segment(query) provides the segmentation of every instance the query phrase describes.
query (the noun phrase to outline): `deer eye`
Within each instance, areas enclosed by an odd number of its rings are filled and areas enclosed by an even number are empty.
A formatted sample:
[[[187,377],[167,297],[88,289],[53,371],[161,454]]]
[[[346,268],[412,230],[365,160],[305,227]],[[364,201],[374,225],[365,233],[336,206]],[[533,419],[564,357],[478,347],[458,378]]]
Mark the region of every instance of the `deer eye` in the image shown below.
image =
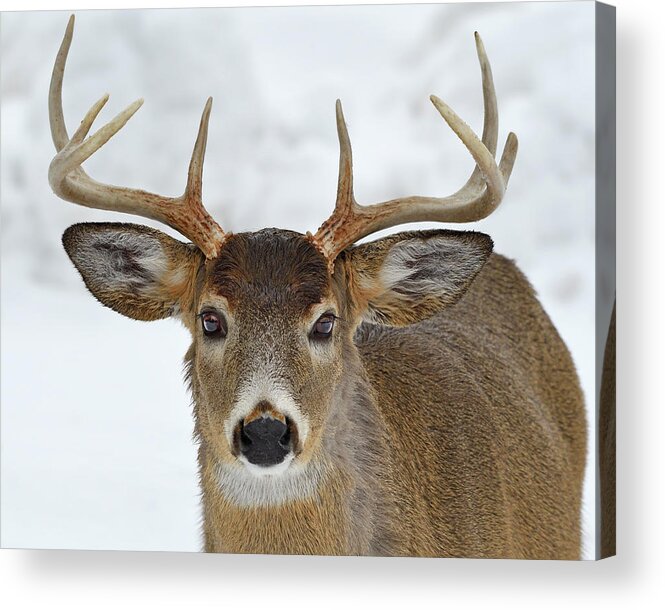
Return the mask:
[[[312,329],[310,336],[314,339],[325,339],[331,336],[334,325],[335,315],[327,313],[319,317]]]
[[[227,331],[225,319],[221,315],[214,312],[204,312],[198,315],[200,316],[203,331],[206,336],[214,336],[225,337]]]

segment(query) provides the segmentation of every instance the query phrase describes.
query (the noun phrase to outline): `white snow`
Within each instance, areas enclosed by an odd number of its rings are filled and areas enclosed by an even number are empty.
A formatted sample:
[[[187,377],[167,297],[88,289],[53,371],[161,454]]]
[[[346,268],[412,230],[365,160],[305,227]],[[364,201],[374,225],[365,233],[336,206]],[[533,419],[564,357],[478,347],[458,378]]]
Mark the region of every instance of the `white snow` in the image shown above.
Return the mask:
[[[520,151],[504,205],[476,228],[492,235],[496,250],[518,260],[571,350],[593,414],[594,362],[594,57],[593,2],[79,12],[64,84],[65,115],[71,133],[91,104],[107,91],[112,94],[98,125],[140,96],[147,100],[138,115],[84,166],[99,180],[175,195],[181,193],[201,111],[208,95],[214,96],[204,183],[206,205],[225,228],[236,231],[274,226],[313,231],[330,212],[335,193],[338,155],[333,102],[341,97],[354,148],[356,194],[361,204],[409,194],[447,194],[459,188],[473,167],[471,158],[428,101],[429,93],[438,94],[480,132],[483,100],[472,32],[480,30],[492,63],[501,115],[500,147],[510,129],[519,135]],[[102,307],[90,297],[59,244],[62,231],[73,222],[116,220],[153,223],[63,203],[51,193],[45,177],[52,154],[46,107],[49,74],[69,14],[65,13],[3,13],[1,26],[2,364],[2,547],[186,550],[200,549],[198,491],[189,399],[182,384],[181,359],[188,345],[187,333],[174,322],[135,323]],[[584,519],[586,557],[594,556],[593,467],[587,476]]]

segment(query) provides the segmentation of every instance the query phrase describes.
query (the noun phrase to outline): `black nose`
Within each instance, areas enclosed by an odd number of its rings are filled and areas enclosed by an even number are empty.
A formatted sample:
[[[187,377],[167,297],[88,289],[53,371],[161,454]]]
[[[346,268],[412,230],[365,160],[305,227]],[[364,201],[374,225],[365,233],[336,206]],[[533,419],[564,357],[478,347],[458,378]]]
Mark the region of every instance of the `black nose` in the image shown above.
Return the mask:
[[[240,426],[240,451],[250,463],[261,466],[271,466],[281,463],[291,450],[291,437],[288,425],[271,417],[259,417],[246,425],[241,421]]]

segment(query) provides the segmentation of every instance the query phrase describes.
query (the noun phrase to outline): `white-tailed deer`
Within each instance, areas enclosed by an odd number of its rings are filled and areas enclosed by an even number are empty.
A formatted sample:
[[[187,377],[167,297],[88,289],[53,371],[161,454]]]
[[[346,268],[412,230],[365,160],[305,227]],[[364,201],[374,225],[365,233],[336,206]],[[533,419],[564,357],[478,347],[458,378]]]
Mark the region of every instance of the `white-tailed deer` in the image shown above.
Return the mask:
[[[605,345],[599,404],[598,431],[598,447],[600,498],[600,558],[616,555],[616,300],[615,300]]]
[[[336,209],[315,235],[276,229],[228,234],[206,213],[201,196],[202,169],[211,101],[205,106],[183,196],[174,198],[98,183],[80,165],[120,130],[142,103],[135,102],[88,139],[86,135],[107,97],[94,104],[71,139],[65,128],[61,97],[63,72],[74,29],[72,17],[57,57],[49,94],[51,132],[57,151],[49,170],[49,183],[60,198],[85,206],[135,214],[164,222],[192,241],[185,244],[149,227],[119,223],[85,223],[66,229],[63,245],[91,293],[103,304],[131,318],[148,321],[177,315],[193,336],[185,361],[193,398],[203,505],[205,550],[219,552],[562,558],[580,557],[580,509],[586,442],[583,399],[571,356],[525,278],[511,261],[492,253],[492,240],[482,233],[441,230],[403,232],[354,247],[356,241],[380,229],[418,220],[469,222],[487,217],[501,202],[516,156],[517,138],[510,133],[500,163],[495,162],[498,114],[490,67],[480,38],[475,35],[482,76],[485,116],[482,140],[441,100],[432,96],[434,106],[472,154],[477,165],[465,186],[445,198],[409,197],[368,206],[357,205],[353,192],[351,146],[339,101],[337,107],[340,162]]]

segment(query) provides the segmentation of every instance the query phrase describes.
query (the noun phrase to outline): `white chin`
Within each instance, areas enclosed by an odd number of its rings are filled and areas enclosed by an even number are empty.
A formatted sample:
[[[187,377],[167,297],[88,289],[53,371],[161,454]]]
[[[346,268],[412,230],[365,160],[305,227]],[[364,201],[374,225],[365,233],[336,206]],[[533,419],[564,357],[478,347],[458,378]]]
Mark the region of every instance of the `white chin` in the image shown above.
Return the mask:
[[[239,456],[239,461],[241,461],[248,472],[257,477],[276,476],[282,475],[289,467],[294,457],[294,453],[289,453],[280,464],[269,466],[260,466],[251,463],[243,456]]]

